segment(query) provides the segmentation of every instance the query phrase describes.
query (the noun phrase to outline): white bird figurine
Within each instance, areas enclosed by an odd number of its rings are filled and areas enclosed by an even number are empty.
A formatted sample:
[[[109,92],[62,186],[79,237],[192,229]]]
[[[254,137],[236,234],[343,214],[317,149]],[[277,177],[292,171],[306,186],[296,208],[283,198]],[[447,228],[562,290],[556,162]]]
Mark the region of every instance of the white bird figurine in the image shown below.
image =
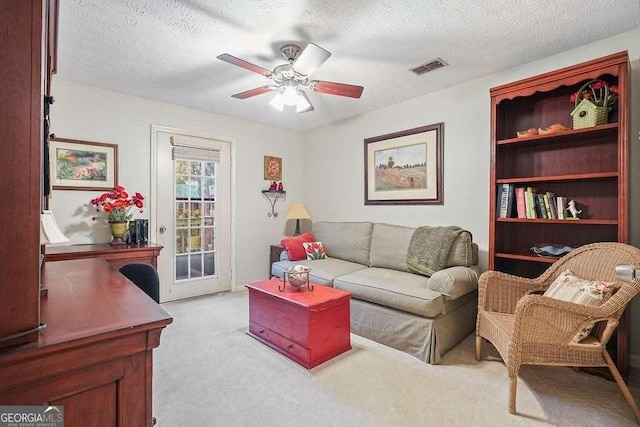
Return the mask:
[[[582,210],[578,210],[575,205],[575,201],[574,200],[570,200],[568,203],[568,207],[565,209],[568,210],[570,212],[573,218],[574,219],[578,219],[578,214],[582,213]]]

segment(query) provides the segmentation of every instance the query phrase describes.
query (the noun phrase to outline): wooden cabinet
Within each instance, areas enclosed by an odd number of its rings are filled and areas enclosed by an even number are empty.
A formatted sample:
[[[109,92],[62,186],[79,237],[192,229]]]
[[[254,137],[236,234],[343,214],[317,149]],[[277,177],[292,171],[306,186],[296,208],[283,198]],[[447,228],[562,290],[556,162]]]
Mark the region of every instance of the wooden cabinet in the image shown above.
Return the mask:
[[[0,158],[0,201],[0,217],[5,230],[0,248],[0,300],[5,308],[0,310],[0,348],[37,339],[37,333],[26,334],[16,339],[2,339],[39,327],[39,265],[40,261],[39,224],[42,196],[43,126],[44,88],[47,84],[45,66],[48,1],[3,0],[0,4],[0,25],[2,35],[0,42],[2,97],[0,104],[0,144],[2,151]]]
[[[540,257],[531,252],[531,247],[549,244],[575,247],[601,241],[628,242],[628,56],[626,51],[615,54],[491,89],[491,136],[492,142],[490,188],[489,268],[527,277],[536,277],[549,267],[555,260],[551,258]],[[497,192],[499,184],[512,184],[516,187],[530,187],[574,200],[582,211],[579,220],[517,218],[515,213],[509,218],[500,218],[497,211]],[[592,127],[573,130],[571,113],[574,107],[569,98],[591,79],[601,79],[620,90],[616,108],[609,112],[608,123]],[[618,369],[624,374],[627,370],[627,328],[623,318],[616,341],[618,353]],[[570,129],[556,133],[518,138],[516,132],[532,128],[546,127],[555,123],[560,123]]]
[[[115,269],[120,269],[122,266],[133,263],[143,263],[150,264],[157,268],[157,258],[163,246],[152,243],[147,244],[133,245],[90,244],[54,247],[47,247],[45,254],[45,262],[77,259],[100,258],[107,260]]]
[[[65,426],[152,426],[152,349],[158,346],[162,329],[172,321],[171,316],[101,258],[47,263],[43,268],[43,282],[49,290],[48,296],[41,300],[41,320],[48,326],[39,333],[37,342],[13,347],[0,352],[0,401],[4,405],[64,405]]]

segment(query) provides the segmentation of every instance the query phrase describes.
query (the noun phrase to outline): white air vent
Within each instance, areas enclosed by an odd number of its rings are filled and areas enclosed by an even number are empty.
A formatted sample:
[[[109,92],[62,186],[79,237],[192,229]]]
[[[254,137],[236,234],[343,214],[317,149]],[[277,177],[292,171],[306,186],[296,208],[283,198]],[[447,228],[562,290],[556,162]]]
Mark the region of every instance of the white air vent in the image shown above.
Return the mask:
[[[447,63],[440,58],[435,58],[435,59],[411,69],[409,70],[417,75],[421,75],[434,70],[448,65]]]

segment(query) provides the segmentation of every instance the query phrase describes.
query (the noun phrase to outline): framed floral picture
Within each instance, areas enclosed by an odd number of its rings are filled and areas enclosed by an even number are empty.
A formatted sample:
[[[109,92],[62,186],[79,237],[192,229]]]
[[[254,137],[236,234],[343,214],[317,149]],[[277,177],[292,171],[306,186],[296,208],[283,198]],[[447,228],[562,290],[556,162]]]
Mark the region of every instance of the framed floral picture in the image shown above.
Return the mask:
[[[49,141],[49,156],[51,171],[51,183],[54,190],[87,190],[106,191],[111,190],[118,184],[118,146],[113,144],[76,140],[70,139],[56,138]]]
[[[365,205],[442,205],[444,200],[443,195],[443,140],[444,122],[370,138],[364,139]]]
[[[264,180],[275,181],[282,181],[282,158],[269,156],[264,156]]]

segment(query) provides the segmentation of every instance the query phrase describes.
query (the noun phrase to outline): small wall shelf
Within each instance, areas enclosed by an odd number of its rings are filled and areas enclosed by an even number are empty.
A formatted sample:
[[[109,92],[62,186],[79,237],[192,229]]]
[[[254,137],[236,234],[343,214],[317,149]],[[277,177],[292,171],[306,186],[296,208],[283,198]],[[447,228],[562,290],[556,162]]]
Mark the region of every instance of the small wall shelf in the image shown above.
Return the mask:
[[[279,216],[278,212],[275,212],[275,204],[277,200],[286,196],[286,191],[268,190],[262,190],[262,194],[267,198],[270,204],[271,208],[271,212],[268,213],[268,217],[272,217],[275,218]]]

